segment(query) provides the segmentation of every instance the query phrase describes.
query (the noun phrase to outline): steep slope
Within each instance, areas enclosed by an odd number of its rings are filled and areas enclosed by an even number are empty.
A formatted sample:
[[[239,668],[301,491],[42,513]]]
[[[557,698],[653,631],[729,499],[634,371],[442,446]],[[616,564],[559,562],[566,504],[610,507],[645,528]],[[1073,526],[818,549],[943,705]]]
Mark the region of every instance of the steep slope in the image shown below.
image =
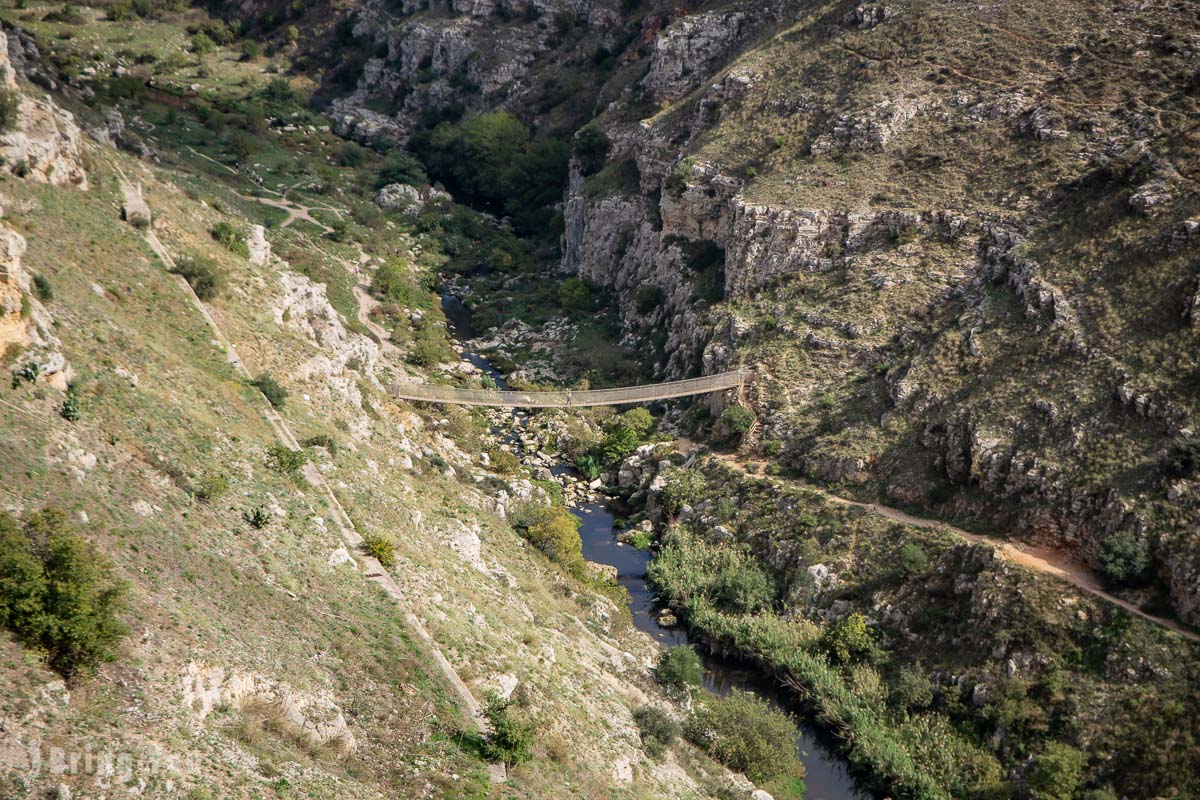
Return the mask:
[[[153,88],[126,66],[141,47],[155,64],[207,18],[198,12],[124,24],[85,7],[86,25],[38,7],[13,11],[36,35],[12,34],[30,61],[19,91],[35,67],[68,82],[43,107],[56,115],[69,106],[93,139],[73,138],[79,171],[62,187],[20,171],[3,181],[5,366],[15,379],[1,403],[4,515],[82,537],[129,587],[123,620],[131,630],[111,662],[62,680],[16,630],[0,637],[5,795],[209,797],[478,797],[493,794],[671,797],[685,791],[708,797],[729,773],[689,748],[655,761],[644,757],[630,710],[644,703],[671,707],[649,675],[655,647],[622,620],[614,587],[583,583],[531,548],[501,517],[512,494],[545,498],[528,480],[487,471],[487,418],[408,406],[387,396],[387,381],[420,373],[402,348],[373,340],[355,299],[386,260],[416,278],[438,260],[437,245],[396,216],[373,239],[357,221],[352,242],[343,227],[370,202],[351,189],[370,176],[325,162],[337,140],[284,98],[290,122],[245,129],[239,144],[255,152],[255,167],[224,165],[232,106],[287,94],[259,64],[220,49],[205,62],[157,66]],[[492,691],[509,694],[540,731],[530,764],[511,769],[505,789],[483,757],[462,689],[480,701]],[[278,192],[317,172],[346,191],[289,194],[320,226],[279,210]],[[381,562],[352,546],[359,536],[391,546],[396,593],[385,592]],[[72,74],[56,73],[27,51],[34,40]]]

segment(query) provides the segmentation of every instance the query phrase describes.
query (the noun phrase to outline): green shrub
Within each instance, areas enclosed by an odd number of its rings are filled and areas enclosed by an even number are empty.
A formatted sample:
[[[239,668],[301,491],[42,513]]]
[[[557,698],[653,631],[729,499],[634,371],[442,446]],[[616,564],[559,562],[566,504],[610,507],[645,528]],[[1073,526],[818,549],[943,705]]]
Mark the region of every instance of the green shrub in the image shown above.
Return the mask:
[[[771,607],[775,593],[775,586],[765,572],[748,559],[734,556],[735,551],[726,547],[722,552],[725,556],[720,562],[710,585],[710,594],[721,608],[737,614],[752,614]]]
[[[229,486],[226,477],[218,473],[211,473],[202,477],[197,481],[192,493],[196,500],[203,503],[208,503],[227,493]]]
[[[705,478],[699,470],[679,468],[668,471],[664,478],[663,486],[659,496],[659,502],[665,513],[670,517],[676,517],[684,507],[693,505],[705,497],[707,490]]]
[[[133,5],[131,0],[115,0],[108,8],[105,14],[105,18],[110,21],[124,21],[133,16],[134,12]]]
[[[261,53],[261,46],[256,40],[248,39],[242,42],[240,46],[241,61],[252,61],[259,57]]]
[[[1119,531],[1103,541],[1100,557],[1100,569],[1107,581],[1116,586],[1135,585],[1144,582],[1151,565],[1150,551],[1147,542],[1130,531]]]
[[[15,91],[0,87],[0,131],[6,131],[11,130],[17,121],[20,101],[20,95]]]
[[[732,435],[741,436],[749,431],[755,420],[755,416],[751,410],[743,406],[735,405],[725,409],[719,417],[719,421]]]
[[[308,458],[303,450],[293,450],[283,445],[276,444],[268,447],[266,461],[268,468],[276,472],[295,478],[299,476],[300,470]]]
[[[216,44],[205,32],[200,31],[192,36],[192,52],[198,56],[202,57],[213,53],[216,49]]]
[[[586,176],[597,173],[604,167],[611,145],[609,138],[605,133],[595,126],[586,126],[575,137],[572,150],[578,162],[581,172]]]
[[[208,302],[215,298],[223,286],[224,278],[215,261],[206,257],[196,256],[186,256],[178,259],[171,271],[175,274],[182,276],[192,288],[200,300]]]
[[[263,373],[254,379],[253,383],[273,407],[278,409],[283,407],[288,396],[287,390],[275,381],[273,377],[266,373]]]
[[[227,221],[219,221],[210,230],[211,237],[230,251],[244,258],[249,258],[249,248],[241,231],[233,224]]]
[[[783,450],[783,441],[776,439],[767,439],[762,442],[762,452],[765,456],[772,457],[777,455]]]
[[[381,565],[386,568],[394,567],[396,562],[394,552],[394,547],[391,541],[379,535],[369,534],[363,537],[362,549],[365,554],[378,560]]]
[[[533,754],[533,745],[537,730],[534,724],[516,719],[510,712],[512,701],[493,695],[488,698],[484,708],[484,714],[488,721],[491,729],[484,740],[484,755],[491,761],[501,763],[510,768],[530,761]]]
[[[67,677],[89,673],[102,662],[115,660],[119,643],[129,632],[118,616],[126,609],[127,584],[115,577],[110,562],[86,540],[67,530],[65,513],[47,508],[27,519],[23,531],[9,514],[0,512],[0,622],[27,646],[43,649],[52,668]]]
[[[575,460],[575,468],[589,480],[594,480],[600,477],[603,471],[603,467],[600,461],[593,454],[584,452],[578,455]]]
[[[32,286],[34,295],[41,303],[47,303],[53,300],[53,289],[48,279],[43,274],[33,274],[32,281]]]
[[[553,560],[560,563],[569,564],[579,561],[582,557],[582,544],[579,532],[580,522],[570,511],[560,506],[540,507],[534,511],[526,529],[525,537],[540,550]]]
[[[428,368],[443,363],[452,362],[455,358],[455,354],[443,332],[430,326],[421,328],[417,331],[413,342],[406,355],[406,359],[414,365]]]
[[[837,663],[848,664],[872,657],[876,651],[874,635],[869,626],[867,618],[861,612],[854,612],[845,618],[827,627],[821,637],[821,646]]]
[[[336,159],[339,165],[345,167],[360,167],[366,162],[366,149],[354,142],[347,141],[340,144],[337,150]]]
[[[520,461],[518,457],[511,452],[497,448],[492,448],[488,450],[488,460],[490,469],[494,472],[500,475],[511,475],[517,473],[520,468]]]
[[[68,386],[64,400],[60,407],[59,412],[60,416],[64,419],[71,422],[77,422],[80,418],[80,402],[78,392],[74,382]]]
[[[928,558],[923,548],[918,543],[906,543],[900,548],[897,558],[897,572],[902,579],[909,580],[925,575],[928,569]]]
[[[648,755],[656,759],[661,758],[669,747],[676,741],[680,733],[680,726],[667,713],[653,706],[640,706],[633,711],[633,717],[639,731],[643,748]]]
[[[377,173],[375,188],[379,189],[385,186],[398,183],[414,186],[421,186],[429,182],[424,169],[419,159],[406,151],[393,149],[389,151]]]
[[[687,737],[716,760],[733,770],[744,774],[757,784],[783,776],[803,775],[803,767],[796,754],[796,740],[799,734],[795,724],[789,717],[752,693],[735,690],[726,698],[705,697],[683,728]]]
[[[559,286],[556,295],[558,306],[567,312],[574,313],[586,311],[593,307],[594,303],[592,286],[577,277],[566,278]]]
[[[1031,797],[1035,800],[1072,800],[1075,796],[1087,758],[1085,754],[1075,748],[1060,742],[1050,741],[1035,758],[1029,777],[1029,788]]]
[[[931,683],[924,671],[916,667],[904,666],[897,674],[895,678],[891,683],[889,697],[894,707],[906,711],[912,711],[926,708],[933,702],[933,692]]]
[[[1200,439],[1178,439],[1173,442],[1168,450],[1163,465],[1164,470],[1169,477],[1176,478],[1188,478],[1200,471]]]
[[[677,645],[669,648],[661,653],[655,666],[655,676],[659,683],[676,696],[682,696],[688,694],[701,685],[703,680],[703,671],[700,659],[693,647],[685,645]]]
[[[256,529],[262,529],[268,526],[271,520],[271,515],[267,508],[263,506],[255,506],[243,512],[243,520]]]
[[[649,550],[653,543],[653,534],[646,531],[635,531],[630,534],[626,540],[629,545],[639,550]]]
[[[317,434],[306,439],[300,442],[301,446],[305,448],[314,447],[320,447],[325,449],[332,455],[336,455],[338,448],[336,440],[331,436],[327,434]]]

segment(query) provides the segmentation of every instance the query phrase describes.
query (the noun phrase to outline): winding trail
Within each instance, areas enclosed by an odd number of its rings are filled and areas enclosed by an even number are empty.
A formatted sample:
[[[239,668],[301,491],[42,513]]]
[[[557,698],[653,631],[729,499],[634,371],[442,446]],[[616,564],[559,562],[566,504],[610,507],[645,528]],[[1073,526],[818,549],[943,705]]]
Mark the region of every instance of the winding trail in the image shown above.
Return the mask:
[[[436,641],[412,609],[412,605],[386,568],[375,559],[362,552],[362,538],[325,477],[312,462],[306,462],[302,471],[306,481],[324,495],[332,518],[348,548],[361,563],[363,576],[383,590],[398,606],[407,625],[417,634],[445,679],[451,686],[468,712],[472,722],[480,733],[487,733],[490,729],[481,705],[444,655]],[[252,380],[252,375],[207,308],[184,278],[176,275],[178,285],[207,323],[218,342],[222,345],[228,362],[247,380]],[[265,399],[259,410],[281,443],[294,450],[302,449],[286,421]],[[144,237],[151,249],[170,271],[176,263],[154,231],[152,225],[144,230]],[[135,188],[117,166],[121,179],[121,189],[127,204],[132,200],[141,198],[140,188]],[[492,781],[506,782],[507,774],[504,765],[490,764],[489,770]]]
[[[1150,614],[1131,602],[1106,591],[1093,570],[1084,562],[1056,549],[994,538],[965,530],[940,520],[916,516],[882,504],[855,500],[839,496],[806,483],[807,488],[819,491],[831,502],[841,506],[858,508],[893,521],[925,529],[944,530],[965,541],[995,548],[1002,558],[1031,570],[1046,574],[1068,583],[1080,590],[1121,608],[1136,616],[1166,628],[1192,641],[1200,643],[1200,633],[1174,620]],[[720,462],[750,477],[779,484],[787,483],[781,479],[761,473],[767,462],[756,459],[741,459],[735,454],[710,453]],[[678,440],[675,446],[685,453],[696,446],[688,440]],[[759,472],[751,472],[747,467],[751,464],[757,465]]]

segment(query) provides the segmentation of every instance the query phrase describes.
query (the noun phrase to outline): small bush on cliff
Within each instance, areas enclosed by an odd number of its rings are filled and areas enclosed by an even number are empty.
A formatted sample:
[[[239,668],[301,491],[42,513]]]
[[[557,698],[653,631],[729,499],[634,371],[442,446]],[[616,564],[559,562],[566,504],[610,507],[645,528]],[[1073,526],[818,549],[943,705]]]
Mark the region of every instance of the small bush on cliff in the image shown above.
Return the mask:
[[[731,769],[742,773],[756,783],[762,783],[779,777],[803,775],[803,767],[796,753],[797,728],[792,719],[752,693],[735,690],[726,698],[709,697],[699,704],[684,728],[685,735],[708,754]]]
[[[655,670],[655,677],[668,691],[677,696],[686,695],[701,685],[703,677],[702,666],[698,655],[692,647],[685,645],[679,645],[668,648],[659,655]]]
[[[288,394],[287,390],[278,383],[273,377],[266,373],[261,373],[253,382],[254,384],[274,408],[278,409],[283,407],[286,401]]]
[[[362,551],[367,555],[376,559],[383,567],[388,568],[395,566],[395,561],[394,547],[391,541],[379,535],[370,534],[362,538]]]
[[[268,448],[266,462],[269,469],[288,476],[294,479],[298,477],[300,470],[308,458],[303,450],[293,450],[283,445],[273,445]]]
[[[598,128],[593,126],[589,126],[582,129],[576,136],[573,143],[573,151],[583,175],[587,176],[599,172],[604,166],[607,159],[611,144],[608,136]]]
[[[484,714],[490,724],[491,730],[486,736],[484,744],[484,754],[491,761],[501,763],[510,768],[530,761],[533,754],[533,745],[537,730],[533,723],[520,720],[514,717],[510,711],[512,701],[493,695],[488,699],[484,709]]]
[[[676,517],[685,506],[693,505],[704,497],[707,490],[705,478],[697,469],[671,469],[665,477],[659,501],[665,513],[671,517]]]
[[[735,405],[724,410],[720,416],[719,421],[732,436],[742,436],[750,430],[755,420],[755,415],[747,407]]]
[[[903,580],[910,580],[925,574],[928,569],[928,557],[921,545],[914,543],[907,543],[900,548],[897,557],[897,573]]]
[[[182,276],[192,288],[199,299],[206,302],[215,298],[222,288],[224,281],[224,277],[214,261],[205,257],[195,256],[187,256],[179,259],[171,271],[175,274]]]
[[[27,646],[43,650],[51,667],[66,677],[92,671],[100,662],[115,660],[119,643],[129,632],[118,616],[125,608],[127,585],[115,577],[110,563],[88,542],[67,529],[65,513],[48,508],[29,517],[22,528],[9,514],[0,513],[0,622]]]
[[[210,236],[231,252],[245,258],[249,258],[249,248],[241,231],[233,224],[227,221],[219,221],[210,230]]]
[[[526,529],[526,538],[554,561],[565,564],[571,564],[582,558],[582,545],[579,533],[579,520],[565,508],[557,506],[541,507],[534,511]]]
[[[680,732],[680,726],[668,715],[660,709],[650,706],[641,706],[633,711],[633,718],[638,728],[643,747],[648,756],[656,759],[661,758],[665,753],[668,747],[676,741]]]
[[[0,131],[6,131],[10,130],[16,125],[20,98],[18,93],[4,88],[0,88]]]

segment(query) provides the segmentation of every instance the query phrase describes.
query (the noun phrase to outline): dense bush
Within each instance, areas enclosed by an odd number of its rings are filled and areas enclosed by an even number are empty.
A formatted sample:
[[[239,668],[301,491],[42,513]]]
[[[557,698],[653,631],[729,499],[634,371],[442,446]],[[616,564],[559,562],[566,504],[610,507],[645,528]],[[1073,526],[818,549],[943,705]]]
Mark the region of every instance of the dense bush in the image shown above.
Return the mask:
[[[494,695],[489,697],[484,708],[484,714],[490,725],[491,731],[485,736],[484,749],[485,756],[491,761],[501,763],[510,768],[531,760],[533,753],[533,745],[537,730],[535,724],[517,719],[509,712],[513,702]]]
[[[598,128],[593,126],[586,126],[576,136],[573,143],[573,151],[583,175],[587,176],[599,172],[604,166],[610,149],[611,143],[608,136]]]
[[[1051,741],[1035,758],[1029,777],[1029,788],[1031,797],[1035,800],[1072,800],[1079,786],[1081,775],[1086,762],[1086,756],[1080,751],[1064,743]]]
[[[510,451],[493,448],[488,451],[488,460],[490,469],[494,472],[500,475],[511,475],[516,473],[520,468],[520,459]]]
[[[210,301],[216,297],[224,283],[224,277],[214,260],[199,256],[186,256],[178,259],[171,271],[183,277],[193,289],[199,299],[203,301]]]
[[[582,544],[579,532],[580,522],[569,510],[560,506],[536,508],[528,522],[525,534],[529,541],[550,558],[560,563],[569,564],[576,562],[582,557]]]
[[[1178,478],[1188,478],[1200,471],[1200,439],[1178,439],[1171,444],[1164,461],[1164,469],[1169,477]]]
[[[201,477],[194,486],[192,493],[196,500],[200,502],[208,503],[225,494],[229,490],[228,482],[224,475],[213,473]]]
[[[300,470],[308,458],[303,450],[293,450],[283,445],[276,444],[268,447],[266,461],[267,467],[276,472],[295,478],[299,476]]]
[[[735,405],[725,409],[719,417],[719,422],[728,430],[731,435],[740,436],[748,432],[755,421],[755,416],[751,410],[743,406]]]
[[[934,699],[932,685],[927,675],[920,668],[907,666],[900,669],[890,684],[889,698],[895,708],[906,711],[911,711],[923,709],[929,706]]]
[[[417,280],[405,263],[394,261],[387,261],[377,269],[372,278],[370,290],[373,295],[382,300],[386,300],[408,308],[430,307],[431,288]]]
[[[655,707],[649,706],[641,706],[633,711],[633,718],[638,728],[643,747],[648,756],[656,759],[661,758],[665,753],[668,747],[676,741],[680,732],[680,726],[665,712]]]
[[[670,517],[676,517],[684,507],[692,505],[704,498],[707,490],[704,477],[698,470],[678,468],[669,470],[664,477],[663,486],[659,496],[659,502],[664,512]]]
[[[278,409],[283,407],[286,401],[288,394],[287,390],[278,383],[273,377],[266,373],[263,373],[254,379],[253,383],[274,408]]]
[[[839,663],[847,664],[866,659],[870,659],[876,652],[875,640],[866,617],[857,611],[827,627],[821,638],[821,645],[833,660]]]
[[[389,151],[378,171],[374,188],[379,189],[392,184],[400,183],[418,187],[428,183],[428,178],[420,160],[407,151],[394,149]]]
[[[363,537],[362,549],[365,554],[376,559],[383,567],[388,568],[395,566],[394,546],[391,541],[381,536],[373,534],[369,534]]]
[[[267,508],[260,506],[255,506],[243,512],[242,516],[244,521],[256,529],[262,529],[266,527],[270,524],[271,516]]]
[[[644,442],[654,425],[654,419],[646,409],[637,407],[614,418],[608,425],[605,437],[590,454],[602,464],[615,464],[632,455],[638,446]]]
[[[593,309],[595,302],[592,287],[586,282],[576,277],[572,277],[564,280],[559,286],[557,292],[557,304],[565,311],[569,313],[576,313]]]
[[[32,287],[34,295],[40,302],[45,303],[52,301],[54,295],[52,286],[48,279],[43,275],[39,273],[32,276]]]
[[[244,258],[249,258],[249,248],[241,231],[234,225],[227,221],[219,221],[210,230],[211,237],[230,251]]]
[[[651,313],[661,306],[664,301],[665,297],[661,287],[647,285],[639,288],[636,294],[635,300],[637,312],[641,315],[645,316]]]
[[[789,717],[752,693],[734,690],[727,698],[706,697],[696,708],[684,727],[687,737],[714,758],[731,769],[744,774],[754,782],[761,783],[783,776],[803,775],[803,766],[797,757],[796,742],[799,734],[795,724]]]
[[[427,325],[417,329],[412,343],[406,355],[406,360],[415,365],[428,368],[455,360],[455,354],[443,332]]]
[[[1148,544],[1144,539],[1129,531],[1119,531],[1103,541],[1100,557],[1100,567],[1105,578],[1115,586],[1137,585],[1145,581],[1150,568],[1151,562]]]
[[[29,517],[22,528],[12,516],[0,511],[0,623],[25,645],[43,650],[51,667],[66,677],[89,672],[102,662],[115,660],[119,644],[129,631],[118,617],[126,606],[127,585],[115,577],[110,563],[88,542],[67,530],[65,513],[48,508]]]
[[[300,442],[301,446],[306,448],[313,447],[318,447],[323,448],[333,455],[337,453],[338,448],[336,440],[331,436],[327,434],[316,434]]]
[[[76,386],[73,382],[68,387],[64,400],[60,407],[59,412],[60,416],[64,419],[71,422],[75,422],[79,420],[81,415],[79,394]]]
[[[910,580],[925,574],[928,569],[928,557],[921,545],[914,543],[906,543],[900,549],[897,556],[897,573],[902,579]]]
[[[668,648],[660,654],[655,669],[655,678],[676,697],[685,695],[702,685],[703,671],[700,658],[692,647],[685,645],[679,645]]]

